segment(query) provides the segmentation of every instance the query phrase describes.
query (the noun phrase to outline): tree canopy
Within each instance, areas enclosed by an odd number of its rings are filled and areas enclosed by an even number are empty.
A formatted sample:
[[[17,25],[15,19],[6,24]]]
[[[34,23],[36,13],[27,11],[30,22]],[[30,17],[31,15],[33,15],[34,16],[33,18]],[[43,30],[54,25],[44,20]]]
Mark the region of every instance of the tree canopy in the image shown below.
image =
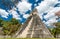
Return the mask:
[[[56,37],[56,35],[60,34],[60,22],[56,22],[58,23],[54,23],[54,24],[56,27],[51,30],[50,30],[54,37]]]
[[[4,35],[12,35],[21,27],[21,23],[17,20],[13,18],[11,20],[7,21],[0,19],[0,26],[4,27],[3,28],[2,30],[4,33]]]

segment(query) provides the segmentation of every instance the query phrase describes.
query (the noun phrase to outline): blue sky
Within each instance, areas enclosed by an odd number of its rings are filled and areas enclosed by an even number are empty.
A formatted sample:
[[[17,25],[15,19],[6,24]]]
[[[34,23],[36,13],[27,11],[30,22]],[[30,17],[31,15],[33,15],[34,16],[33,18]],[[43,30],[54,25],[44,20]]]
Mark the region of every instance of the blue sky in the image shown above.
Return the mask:
[[[15,7],[15,4],[11,0],[4,0],[4,1],[0,0],[0,8],[6,10],[7,11],[10,10],[11,8]],[[38,7],[38,3],[41,3],[41,1],[43,1],[43,0],[39,0],[36,2],[36,0],[28,0],[28,2],[32,4],[32,6],[31,6],[31,10],[26,11],[26,14],[30,14],[30,11],[33,10],[36,6],[34,6],[34,4],[37,4]],[[0,16],[0,18],[3,18],[4,20],[9,20],[10,18],[12,18],[12,15],[9,15],[7,19]],[[20,17],[23,19],[21,22],[24,22],[26,19],[23,18],[23,15],[20,14]],[[18,13],[19,14],[19,11],[18,10],[16,10]],[[9,6],[5,5],[8,4]],[[18,0],[18,1],[21,1],[21,0]],[[5,4],[5,3],[7,3]],[[10,7],[9,7],[10,6]]]
[[[14,3],[16,0],[12,1],[11,0],[4,0],[4,1],[3,0],[0,0],[0,18],[4,19],[4,20],[10,20],[11,18],[15,18],[20,21],[21,23],[24,23],[28,17],[30,13],[34,8],[37,8],[38,12],[39,12],[39,15],[41,19],[45,24],[48,24],[49,23],[50,24],[51,20],[53,24],[54,22],[60,21],[60,19],[56,20],[57,17],[53,13],[55,13],[54,10],[60,10],[60,0],[54,0],[52,1],[52,0],[26,0],[25,1],[23,0],[21,1],[21,0],[18,0],[17,3]],[[54,21],[52,21],[53,19]],[[46,4],[46,3],[48,3]],[[51,12],[51,11],[53,11]],[[50,13],[52,13],[50,14]],[[53,17],[52,16],[53,16]],[[52,18],[51,17],[52,17]]]
[[[10,7],[13,7],[16,5],[10,0],[3,0],[5,1],[0,0],[0,8],[7,10],[11,10],[10,9]],[[36,0],[28,0],[29,3],[32,3],[32,7],[31,8],[33,9],[35,7],[34,4],[37,4],[38,7],[38,3],[42,3],[40,2],[44,0],[38,0],[36,3]],[[9,8],[6,4],[8,4],[10,6]],[[21,0],[17,0],[19,1]]]

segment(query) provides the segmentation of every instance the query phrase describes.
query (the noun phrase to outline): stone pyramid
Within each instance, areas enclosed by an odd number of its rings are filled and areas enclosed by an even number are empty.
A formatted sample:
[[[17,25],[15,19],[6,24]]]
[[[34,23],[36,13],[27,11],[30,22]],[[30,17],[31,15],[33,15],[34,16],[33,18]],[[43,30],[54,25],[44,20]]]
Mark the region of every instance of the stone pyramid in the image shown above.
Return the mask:
[[[41,20],[38,14],[37,9],[34,9],[32,13],[30,15],[27,20],[22,26],[20,30],[18,30],[18,31],[15,36],[15,37],[20,38],[54,38],[52,34],[51,36],[51,34],[46,26]]]

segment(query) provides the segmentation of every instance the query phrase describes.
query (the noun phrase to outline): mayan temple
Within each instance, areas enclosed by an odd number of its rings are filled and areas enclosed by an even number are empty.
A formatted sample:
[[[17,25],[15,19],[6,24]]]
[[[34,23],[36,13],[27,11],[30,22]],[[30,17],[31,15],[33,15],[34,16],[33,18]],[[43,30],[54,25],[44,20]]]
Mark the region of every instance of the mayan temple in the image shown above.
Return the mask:
[[[18,30],[18,31],[15,35],[14,37],[19,38],[54,38],[52,34],[51,36],[51,34],[46,26],[41,20],[38,14],[37,9],[34,9],[30,15],[27,20],[22,26],[20,30]]]

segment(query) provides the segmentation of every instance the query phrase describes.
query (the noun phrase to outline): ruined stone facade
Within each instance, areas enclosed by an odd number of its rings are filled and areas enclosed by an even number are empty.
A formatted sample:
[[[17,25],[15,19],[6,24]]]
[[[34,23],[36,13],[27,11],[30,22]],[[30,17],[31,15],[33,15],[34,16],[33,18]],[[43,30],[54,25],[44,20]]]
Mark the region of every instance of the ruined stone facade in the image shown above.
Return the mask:
[[[15,37],[20,38],[54,38],[51,34],[48,29],[45,25],[41,20],[39,16],[38,17],[38,13],[35,9],[30,15],[27,20],[22,26],[20,30],[16,33]]]

